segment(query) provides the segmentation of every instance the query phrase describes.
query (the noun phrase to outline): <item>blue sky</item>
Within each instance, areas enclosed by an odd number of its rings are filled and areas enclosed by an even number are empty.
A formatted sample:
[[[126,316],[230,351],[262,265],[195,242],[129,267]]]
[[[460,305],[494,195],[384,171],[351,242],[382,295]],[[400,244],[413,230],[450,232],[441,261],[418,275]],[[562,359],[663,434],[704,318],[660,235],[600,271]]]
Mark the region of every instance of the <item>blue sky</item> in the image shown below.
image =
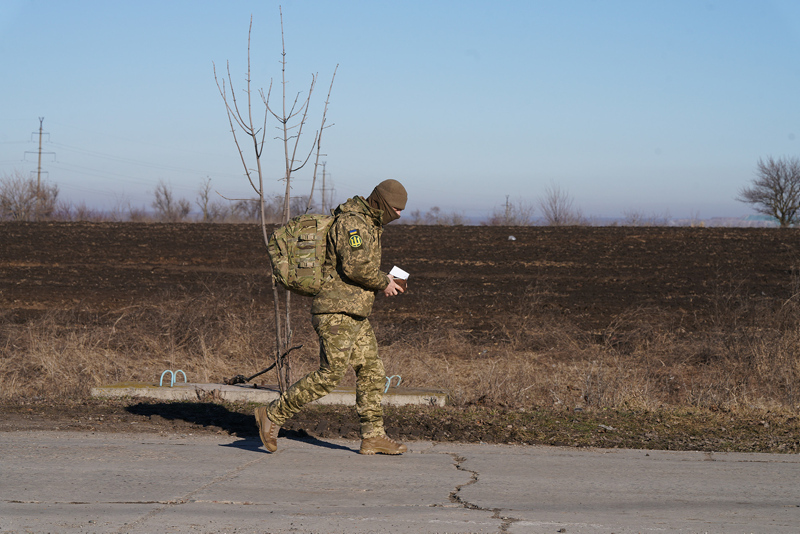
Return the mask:
[[[212,61],[222,70],[228,61],[238,90],[244,88],[248,23],[253,15],[252,62],[253,88],[267,88],[272,80],[275,105],[280,79],[280,4],[284,13],[289,93],[306,92],[313,72],[320,74],[307,130],[316,130],[333,71],[337,66],[324,141],[325,160],[339,199],[366,193],[386,177],[402,180],[410,194],[408,210],[432,208],[483,218],[504,204],[507,194],[513,201],[534,206],[552,183],[569,192],[585,216],[621,217],[625,212],[710,217],[748,215],[753,209],[734,200],[739,190],[752,179],[758,157],[797,155],[800,132],[800,3],[793,1],[417,1],[137,2],[3,0],[0,4],[0,175],[36,170],[36,136],[41,116],[46,130],[43,168],[66,200],[110,208],[122,202],[148,207],[160,179],[192,202],[204,178],[210,178],[214,189],[231,198],[251,197],[213,77]],[[263,159],[270,194],[282,192],[282,144],[268,140]],[[309,194],[310,170],[299,173],[294,193]],[[275,120],[268,120],[269,137],[277,133]]]

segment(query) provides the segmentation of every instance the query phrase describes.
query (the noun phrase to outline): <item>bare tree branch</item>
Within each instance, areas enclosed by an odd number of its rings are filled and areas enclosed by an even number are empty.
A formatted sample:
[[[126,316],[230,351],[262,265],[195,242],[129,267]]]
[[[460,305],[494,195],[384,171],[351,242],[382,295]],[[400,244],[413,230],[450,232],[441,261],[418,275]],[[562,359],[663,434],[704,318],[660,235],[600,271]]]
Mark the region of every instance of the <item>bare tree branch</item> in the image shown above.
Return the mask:
[[[227,84],[230,88],[230,95],[227,94],[225,79],[220,80],[214,67],[214,74],[218,89],[225,105],[230,127],[249,183],[257,194],[260,205],[260,218],[264,242],[268,247],[269,237],[266,226],[268,208],[265,199],[264,174],[261,158],[265,145],[267,122],[269,114],[275,118],[282,133],[278,138],[284,143],[284,171],[282,179],[285,183],[281,223],[288,222],[292,207],[291,190],[292,174],[306,166],[316,146],[319,151],[319,132],[314,138],[307,156],[299,164],[297,157],[304,126],[307,120],[317,76],[313,73],[307,97],[301,98],[302,93],[297,93],[287,112],[286,47],[282,11],[279,7],[282,45],[281,53],[282,85],[281,111],[277,112],[270,103],[272,81],[267,94],[261,88],[259,95],[265,108],[262,128],[256,128],[253,118],[251,79],[251,44],[253,20],[251,16],[248,33],[246,85],[244,91],[247,97],[246,109],[239,107],[229,65],[227,71]],[[283,321],[281,317],[279,291],[273,279],[273,294],[275,306],[276,338],[276,355],[280,355],[291,344],[292,332],[290,311],[291,293],[285,292]],[[237,135],[237,127],[252,140],[257,178],[253,176],[253,170],[248,166],[244,148]],[[276,356],[279,385],[283,391],[291,380],[290,363]],[[323,115],[323,127],[326,120]]]
[[[337,70],[339,65],[337,64],[334,70],[323,110],[321,125],[319,130],[316,135],[316,155],[313,172],[311,189],[308,202],[306,209],[307,213],[310,209],[312,204],[313,196],[319,164],[319,160],[321,155],[321,147],[322,133],[328,126],[326,126],[326,117],[331,93]],[[324,198],[322,203],[324,207]]]
[[[0,179],[0,220],[27,221],[33,221],[50,219],[55,213],[59,190],[56,184],[37,183],[37,180],[25,177],[17,170],[12,174],[4,174]]]
[[[787,157],[776,159],[770,156],[765,160],[760,158],[757,164],[756,177],[753,181],[751,186],[742,188],[736,200],[754,205],[756,212],[775,218],[782,229],[799,224],[800,200],[800,160],[796,157]]]
[[[584,220],[580,210],[573,208],[574,201],[567,191],[561,189],[556,183],[552,183],[545,189],[545,195],[541,198],[539,203],[545,220],[549,226],[565,226],[582,224]]]

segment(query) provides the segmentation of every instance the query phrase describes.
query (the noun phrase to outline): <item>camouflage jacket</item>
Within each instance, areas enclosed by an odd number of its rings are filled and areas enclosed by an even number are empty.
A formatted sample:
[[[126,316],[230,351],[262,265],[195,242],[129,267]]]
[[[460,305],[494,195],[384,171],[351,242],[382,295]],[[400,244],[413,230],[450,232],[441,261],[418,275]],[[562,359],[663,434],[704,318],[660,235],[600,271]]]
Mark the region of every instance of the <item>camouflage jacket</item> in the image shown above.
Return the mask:
[[[343,313],[365,318],[370,315],[374,300],[375,292],[384,290],[389,282],[388,275],[380,270],[381,252],[380,240],[382,232],[381,218],[382,212],[369,206],[362,197],[354,197],[337,207],[334,213],[335,219],[327,235],[327,252],[322,274],[323,282],[321,290],[313,299],[312,314]]]

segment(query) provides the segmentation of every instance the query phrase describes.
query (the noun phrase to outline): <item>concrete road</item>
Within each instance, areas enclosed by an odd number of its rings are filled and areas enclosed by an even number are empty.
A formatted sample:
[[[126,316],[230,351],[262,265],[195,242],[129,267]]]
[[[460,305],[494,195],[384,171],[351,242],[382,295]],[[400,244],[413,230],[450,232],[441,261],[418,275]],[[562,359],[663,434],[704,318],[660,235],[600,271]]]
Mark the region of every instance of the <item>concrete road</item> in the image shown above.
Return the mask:
[[[63,432],[0,432],[0,532],[199,532],[440,533],[475,532],[546,533],[642,533],[646,532],[727,533],[800,533],[800,457],[791,455],[671,452],[476,445],[411,442],[409,452],[399,457],[360,456],[357,441],[279,439],[278,453],[266,454],[257,439],[184,435],[119,434]]]

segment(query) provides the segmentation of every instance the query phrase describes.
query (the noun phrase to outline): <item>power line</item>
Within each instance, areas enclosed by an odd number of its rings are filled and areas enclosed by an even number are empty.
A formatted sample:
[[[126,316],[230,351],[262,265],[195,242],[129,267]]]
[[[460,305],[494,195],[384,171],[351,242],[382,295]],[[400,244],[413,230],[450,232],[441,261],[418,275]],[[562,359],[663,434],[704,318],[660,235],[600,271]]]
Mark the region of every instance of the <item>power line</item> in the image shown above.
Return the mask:
[[[121,156],[113,155],[63,144],[59,143],[51,143],[55,146],[76,153],[93,157],[107,159],[113,161],[141,167],[177,172],[196,173],[202,174],[208,172],[208,170],[193,169],[169,165],[150,163],[144,162],[140,160]],[[222,173],[214,173],[217,174],[224,174]]]

